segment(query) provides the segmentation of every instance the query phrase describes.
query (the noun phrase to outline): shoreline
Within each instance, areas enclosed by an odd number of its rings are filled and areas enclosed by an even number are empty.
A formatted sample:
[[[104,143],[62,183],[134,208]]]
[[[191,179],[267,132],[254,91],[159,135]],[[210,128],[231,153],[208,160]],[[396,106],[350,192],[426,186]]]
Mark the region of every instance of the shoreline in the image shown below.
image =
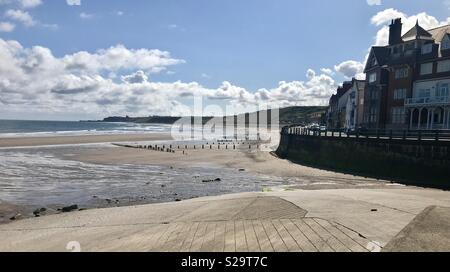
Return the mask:
[[[143,134],[113,134],[91,135],[81,135],[59,136],[47,136],[25,137],[0,138],[0,148],[30,147],[48,146],[86,144],[117,142],[147,141],[154,141],[171,140],[172,138],[170,134],[166,133],[149,133]]]

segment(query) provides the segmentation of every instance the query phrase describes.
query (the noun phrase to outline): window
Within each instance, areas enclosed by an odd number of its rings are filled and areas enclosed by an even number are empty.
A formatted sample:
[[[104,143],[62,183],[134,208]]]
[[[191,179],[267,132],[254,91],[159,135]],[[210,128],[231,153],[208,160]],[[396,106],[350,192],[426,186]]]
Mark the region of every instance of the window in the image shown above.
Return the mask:
[[[376,66],[378,63],[375,57],[374,56],[371,60],[370,65],[371,63],[371,67]]]
[[[401,100],[406,98],[407,93],[407,89],[397,89],[395,90],[394,91],[394,100]]]
[[[433,63],[424,63],[426,64],[422,64],[420,69],[420,73],[421,75],[425,75],[432,74],[433,70]]]
[[[442,50],[446,50],[450,49],[450,38],[447,36],[443,39],[442,44]]]
[[[431,96],[431,90],[429,89],[420,89],[419,92],[419,97],[422,98],[426,98]]]
[[[440,73],[445,72],[449,72],[450,70],[450,60],[444,60],[446,61],[442,61],[438,62],[437,72]]]
[[[415,43],[409,43],[405,45],[405,51],[410,51],[415,49]]]
[[[369,122],[374,123],[378,122],[377,121],[377,117],[378,109],[376,108],[372,108],[371,107],[370,112]]]
[[[361,98],[360,101],[360,105],[364,105],[364,98]]]
[[[404,107],[394,107],[396,108],[392,108],[392,124],[404,124],[405,122],[405,111]]]
[[[448,97],[449,95],[449,84],[448,83],[444,84],[438,85],[437,92],[436,96],[441,97]]]
[[[409,74],[409,69],[407,68],[403,68],[395,70],[395,78],[398,79],[407,78]]]
[[[373,73],[369,75],[369,83],[373,83],[377,81],[377,74],[375,73]]]
[[[422,50],[422,55],[424,55],[432,53],[433,46],[434,45],[430,43],[428,44],[423,45]]]
[[[374,100],[378,99],[378,94],[377,90],[371,90],[370,93],[370,97],[373,101]]]
[[[400,53],[400,48],[401,47],[397,46],[393,48],[393,54],[397,54]]]

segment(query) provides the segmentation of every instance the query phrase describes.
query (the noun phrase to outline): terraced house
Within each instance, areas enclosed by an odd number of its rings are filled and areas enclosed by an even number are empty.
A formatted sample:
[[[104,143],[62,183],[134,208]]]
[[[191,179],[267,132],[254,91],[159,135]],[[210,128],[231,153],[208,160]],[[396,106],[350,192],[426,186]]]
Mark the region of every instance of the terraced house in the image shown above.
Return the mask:
[[[365,69],[366,78],[363,90],[359,89],[357,96],[345,94],[352,89],[344,87],[349,83],[344,84],[330,100],[329,119],[329,127],[346,129],[356,127],[364,127],[370,129],[421,130],[450,130],[450,25],[427,30],[421,27],[418,21],[414,27],[402,35],[403,25],[401,19],[392,20],[389,33],[389,42],[387,46],[372,46]],[[355,107],[355,102],[357,102],[356,116],[352,115],[349,123],[348,112],[354,113],[354,111],[347,111],[347,121],[343,123],[342,110],[342,105]],[[343,102],[347,97],[353,98],[347,104]]]
[[[372,47],[365,69],[366,77],[366,86],[364,94],[364,106],[362,122],[362,126],[373,129],[400,129],[423,130],[450,129],[450,98],[449,94],[450,76],[450,25],[428,30],[421,27],[418,23],[402,36],[402,19],[396,19],[390,24],[389,45],[382,47]]]

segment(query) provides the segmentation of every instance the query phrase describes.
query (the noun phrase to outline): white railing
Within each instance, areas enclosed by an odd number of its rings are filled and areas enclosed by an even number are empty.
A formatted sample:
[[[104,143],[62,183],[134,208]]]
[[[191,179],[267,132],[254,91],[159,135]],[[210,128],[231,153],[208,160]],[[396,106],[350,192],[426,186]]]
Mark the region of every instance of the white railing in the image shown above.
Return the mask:
[[[441,97],[428,97],[412,98],[406,99],[406,103],[404,103],[408,106],[426,105],[441,104],[450,104],[450,97],[448,96],[445,96]]]

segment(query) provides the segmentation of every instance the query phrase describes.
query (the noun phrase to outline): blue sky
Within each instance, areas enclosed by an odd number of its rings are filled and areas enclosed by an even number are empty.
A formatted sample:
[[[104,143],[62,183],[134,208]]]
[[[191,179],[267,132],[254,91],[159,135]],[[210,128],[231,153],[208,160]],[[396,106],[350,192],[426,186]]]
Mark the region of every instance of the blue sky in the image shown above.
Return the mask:
[[[239,102],[245,109],[251,100],[260,99],[263,94],[255,98],[250,96],[261,89],[269,92],[271,104],[281,106],[290,105],[325,104],[325,98],[337,84],[353,75],[361,73],[361,67],[370,46],[380,41],[376,38],[387,24],[389,16],[404,14],[406,21],[417,15],[427,25],[430,17],[444,24],[450,14],[448,0],[427,1],[423,0],[317,0],[313,1],[283,0],[260,0],[230,1],[202,0],[131,0],[81,0],[79,5],[69,5],[66,0],[0,0],[0,40],[19,42],[24,52],[15,55],[31,54],[26,50],[38,46],[48,49],[55,60],[84,51],[90,54],[89,58],[99,50],[121,45],[128,50],[155,49],[168,53],[163,59],[173,62],[158,64],[158,69],[133,62],[119,68],[103,67],[88,72],[82,71],[66,73],[55,72],[54,78],[79,78],[72,82],[61,81],[54,84],[71,86],[76,89],[84,88],[82,76],[87,76],[98,85],[114,84],[114,90],[124,84],[122,93],[131,92],[127,98],[122,97],[119,102],[97,103],[104,100],[101,95],[110,97],[118,95],[100,90],[96,92],[96,100],[87,102],[86,98],[72,92],[73,105],[67,104],[61,108],[56,105],[39,105],[40,101],[32,101],[34,91],[42,95],[45,91],[42,85],[8,99],[5,93],[10,93],[14,78],[0,74],[0,80],[9,82],[9,87],[0,84],[0,106],[4,106],[0,113],[7,118],[27,118],[27,112],[19,109],[26,106],[33,108],[33,117],[52,119],[56,115],[68,118],[99,117],[105,114],[165,114],[164,108],[175,107],[178,114],[191,106],[187,95],[162,95],[158,104],[164,107],[135,107],[127,104],[144,92],[152,92],[155,83],[165,83],[164,90],[171,92],[170,84],[178,82],[192,86],[176,86],[177,92],[193,88],[215,92],[209,99],[220,105]],[[140,72],[145,76],[147,85],[133,86],[122,77]],[[285,82],[295,96],[291,99],[282,94],[280,82]],[[55,96],[54,86],[49,83],[47,93],[40,99],[62,99]],[[352,70],[334,68],[345,61],[354,61]],[[303,85],[313,84],[326,82],[325,90]],[[384,16],[378,23],[370,20],[378,13]],[[322,75],[330,77],[333,82],[326,78],[317,78]],[[320,72],[323,68],[328,69],[326,73]],[[67,114],[58,114],[64,109]]]

